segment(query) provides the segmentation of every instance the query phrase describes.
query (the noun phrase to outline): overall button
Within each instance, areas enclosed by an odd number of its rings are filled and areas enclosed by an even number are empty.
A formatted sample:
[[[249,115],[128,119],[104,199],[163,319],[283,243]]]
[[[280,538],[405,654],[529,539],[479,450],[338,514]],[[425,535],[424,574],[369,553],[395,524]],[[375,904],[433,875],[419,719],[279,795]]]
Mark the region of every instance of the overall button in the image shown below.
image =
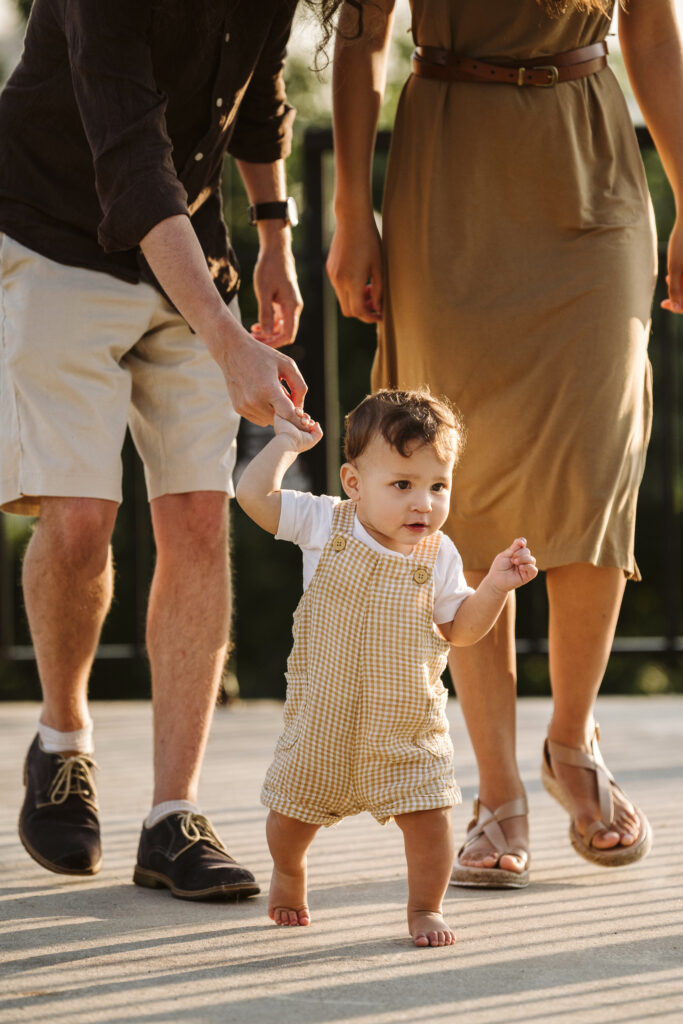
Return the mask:
[[[224,105],[223,104],[224,101],[222,97],[218,97],[216,100],[216,107],[220,108]]]
[[[225,39],[225,43],[229,43],[230,39],[230,32],[226,32],[224,39]]]
[[[194,160],[198,162],[202,160],[204,156],[203,152],[199,152],[194,155]]]
[[[346,540],[343,536],[337,535],[332,540],[332,547],[334,551],[339,552],[345,549],[346,545]]]
[[[428,580],[430,575],[427,569],[420,567],[413,572],[413,580],[418,584],[424,584]]]

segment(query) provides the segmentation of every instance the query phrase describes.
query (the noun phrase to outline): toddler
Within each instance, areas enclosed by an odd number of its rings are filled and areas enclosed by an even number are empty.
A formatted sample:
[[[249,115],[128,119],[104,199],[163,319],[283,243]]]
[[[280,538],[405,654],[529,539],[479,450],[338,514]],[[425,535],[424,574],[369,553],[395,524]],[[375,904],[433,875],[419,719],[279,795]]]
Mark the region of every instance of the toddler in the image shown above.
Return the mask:
[[[463,427],[452,408],[425,391],[384,390],[367,398],[346,417],[345,459],[340,478],[348,500],[279,489],[283,478],[299,453],[314,446],[322,437],[320,426],[300,411],[303,431],[276,416],[274,437],[246,468],[237,487],[237,500],[248,515],[264,529],[303,548],[304,593],[294,615],[293,646],[288,662],[284,726],[264,783],[261,801],[268,807],[267,838],[274,864],[268,914],[278,925],[309,925],[305,856],[318,829],[366,809],[382,824],[393,818],[403,833],[408,876],[408,926],[415,946],[451,945],[456,938],[441,912],[453,860],[451,807],[461,799],[453,774],[453,752],[446,714],[447,692],[441,681],[449,645],[473,645],[493,627],[509,592],[536,577],[535,560],[521,537],[497,557],[476,591],[466,585],[457,548],[440,530],[448,515],[453,471],[463,445]]]

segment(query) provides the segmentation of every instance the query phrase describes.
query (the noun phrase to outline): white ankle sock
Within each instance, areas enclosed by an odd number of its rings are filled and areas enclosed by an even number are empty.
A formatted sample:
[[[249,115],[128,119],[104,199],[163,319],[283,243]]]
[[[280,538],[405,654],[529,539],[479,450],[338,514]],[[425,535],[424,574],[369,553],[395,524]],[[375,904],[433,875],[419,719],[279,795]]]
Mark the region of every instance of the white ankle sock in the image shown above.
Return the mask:
[[[85,754],[93,754],[93,723],[90,719],[83,728],[67,732],[59,731],[45,725],[39,721],[38,730],[41,744],[44,750],[49,753],[60,753],[68,751],[74,751]]]
[[[152,827],[165,817],[173,813],[188,812],[199,814],[200,810],[199,806],[189,801],[183,800],[176,800],[174,801],[166,801],[153,806],[143,824],[147,829]]]

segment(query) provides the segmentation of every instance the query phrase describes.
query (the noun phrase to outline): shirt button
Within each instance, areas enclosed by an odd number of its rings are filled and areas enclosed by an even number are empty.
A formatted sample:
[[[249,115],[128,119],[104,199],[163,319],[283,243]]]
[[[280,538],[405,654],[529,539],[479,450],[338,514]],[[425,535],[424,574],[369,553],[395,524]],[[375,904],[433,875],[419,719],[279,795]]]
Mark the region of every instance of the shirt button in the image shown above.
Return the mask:
[[[203,153],[199,152],[194,155],[194,160],[198,162],[202,160],[204,155]]]
[[[223,106],[223,102],[224,102],[222,97],[218,97],[216,100],[216,108],[217,106],[219,108]]]
[[[339,552],[345,549],[346,541],[344,537],[338,535],[333,538],[332,543],[332,547],[334,551]]]
[[[419,568],[415,570],[413,576],[413,580],[418,584],[424,584],[429,578],[429,572],[423,568]]]
[[[230,40],[230,34],[228,31],[225,35],[225,43],[228,43]]]

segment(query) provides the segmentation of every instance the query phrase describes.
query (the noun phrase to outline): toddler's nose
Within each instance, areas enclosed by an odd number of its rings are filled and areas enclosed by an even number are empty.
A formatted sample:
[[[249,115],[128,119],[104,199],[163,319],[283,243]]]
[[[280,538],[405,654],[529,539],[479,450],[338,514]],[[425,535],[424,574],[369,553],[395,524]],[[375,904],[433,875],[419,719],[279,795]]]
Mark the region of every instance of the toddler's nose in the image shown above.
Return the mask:
[[[413,505],[414,511],[425,513],[430,512],[432,508],[431,495],[428,491],[422,494],[415,492]]]

